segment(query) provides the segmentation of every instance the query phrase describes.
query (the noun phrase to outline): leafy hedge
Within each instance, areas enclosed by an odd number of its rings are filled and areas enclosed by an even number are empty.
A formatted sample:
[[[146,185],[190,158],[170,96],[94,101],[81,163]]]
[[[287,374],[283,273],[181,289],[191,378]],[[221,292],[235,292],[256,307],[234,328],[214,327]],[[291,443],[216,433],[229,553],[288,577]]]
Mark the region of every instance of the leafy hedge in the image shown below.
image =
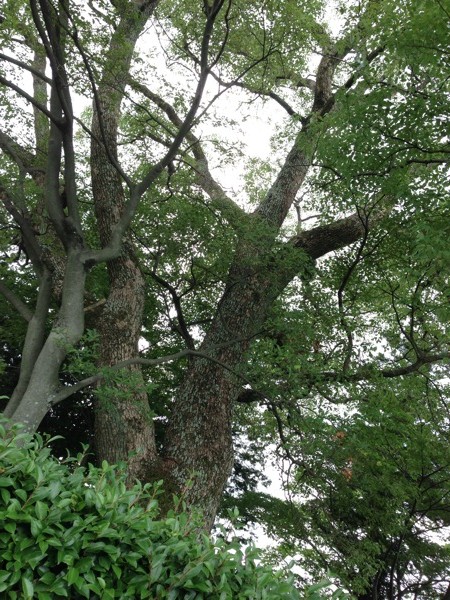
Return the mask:
[[[136,486],[128,491],[125,486],[125,473],[105,463],[99,470],[91,465],[84,469],[75,458],[62,463],[51,456],[49,448],[40,436],[31,436],[21,433],[15,428],[8,431],[0,425],[0,597],[7,599],[25,599],[52,600],[59,597],[74,599],[152,598],[163,599],[260,599],[300,598],[291,581],[286,581],[281,574],[259,564],[257,552],[254,548],[241,549],[238,543],[214,542],[206,535],[199,536],[196,519],[186,513],[172,513],[163,519],[158,517],[158,486]],[[312,590],[308,598],[320,598],[320,592]]]

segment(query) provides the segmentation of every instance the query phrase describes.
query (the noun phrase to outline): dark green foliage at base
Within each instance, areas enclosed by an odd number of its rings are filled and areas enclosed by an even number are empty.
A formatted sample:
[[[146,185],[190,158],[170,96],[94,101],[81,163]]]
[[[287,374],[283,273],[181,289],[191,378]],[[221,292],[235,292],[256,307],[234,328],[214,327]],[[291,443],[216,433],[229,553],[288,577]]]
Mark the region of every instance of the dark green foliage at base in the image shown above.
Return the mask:
[[[136,486],[128,491],[125,486],[125,473],[104,463],[101,469],[80,467],[75,458],[62,463],[54,458],[40,436],[33,437],[0,427],[0,597],[7,599],[26,599],[51,600],[59,597],[100,599],[121,598],[196,599],[299,598],[299,594],[292,584],[269,568],[256,564],[258,556],[255,549],[242,550],[237,543],[213,542],[208,536],[198,533],[198,521],[186,512],[172,513],[163,519],[158,517],[158,486]],[[312,593],[309,598],[320,597]]]

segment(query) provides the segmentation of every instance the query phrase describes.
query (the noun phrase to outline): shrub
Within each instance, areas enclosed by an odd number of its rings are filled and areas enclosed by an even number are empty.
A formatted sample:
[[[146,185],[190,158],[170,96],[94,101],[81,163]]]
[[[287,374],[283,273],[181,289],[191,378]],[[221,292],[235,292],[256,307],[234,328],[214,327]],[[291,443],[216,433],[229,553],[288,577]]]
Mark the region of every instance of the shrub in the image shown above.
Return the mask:
[[[101,468],[79,466],[79,457],[61,462],[52,457],[47,443],[38,435],[32,436],[21,433],[15,428],[7,430],[0,425],[0,569],[0,597],[7,599],[25,599],[52,600],[59,597],[74,599],[84,598],[95,599],[140,598],[203,600],[300,598],[299,593],[282,575],[259,563],[257,551],[251,547],[243,550],[237,542],[212,541],[208,536],[199,533],[198,520],[187,512],[171,513],[165,518],[159,518],[157,497],[160,485],[138,485],[126,490],[124,471],[104,463]],[[314,593],[307,597],[320,598]]]

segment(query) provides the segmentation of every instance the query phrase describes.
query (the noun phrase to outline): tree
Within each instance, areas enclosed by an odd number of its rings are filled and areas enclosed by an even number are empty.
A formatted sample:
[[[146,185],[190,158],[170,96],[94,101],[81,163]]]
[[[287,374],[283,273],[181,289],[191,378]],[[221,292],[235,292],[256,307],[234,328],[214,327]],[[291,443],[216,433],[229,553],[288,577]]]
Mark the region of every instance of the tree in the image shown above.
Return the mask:
[[[284,420],[303,411],[299,398],[312,404],[331,393],[343,403],[360,387],[398,378],[405,387],[413,375],[437,381],[448,354],[448,218],[447,186],[448,16],[442,3],[410,1],[399,7],[389,0],[337,5],[340,32],[334,35],[323,16],[328,3],[285,0],[258,5],[244,0],[215,0],[208,2],[142,0],[82,3],[35,0],[5,4],[2,23],[2,76],[1,188],[7,262],[1,292],[27,323],[19,379],[4,414],[35,431],[50,408],[82,389],[104,383],[96,392],[95,441],[97,460],[129,460],[128,482],[164,480],[168,507],[172,493],[184,490],[188,479],[187,503],[203,509],[206,529],[212,525],[233,464],[233,410],[237,402],[275,425],[287,457],[297,460],[285,434]],[[220,100],[234,91],[241,100],[240,116],[259,102],[286,114],[275,140],[274,161],[253,164],[245,183],[245,200],[222,187],[212,167],[239,159],[207,131],[232,126]],[[80,379],[72,385],[61,385],[62,372],[68,369]],[[173,370],[143,372],[142,368],[174,363]],[[163,64],[182,74],[173,83]],[[138,351],[141,338],[150,344],[148,351]],[[81,99],[93,98],[92,110]],[[294,434],[303,427],[293,419]]]

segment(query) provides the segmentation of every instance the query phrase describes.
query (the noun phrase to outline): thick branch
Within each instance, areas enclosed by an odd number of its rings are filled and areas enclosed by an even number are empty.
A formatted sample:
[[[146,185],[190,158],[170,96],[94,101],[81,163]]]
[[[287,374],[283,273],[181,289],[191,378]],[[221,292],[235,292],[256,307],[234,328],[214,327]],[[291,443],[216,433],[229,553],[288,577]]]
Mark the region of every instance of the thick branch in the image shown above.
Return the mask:
[[[5,409],[4,414],[7,417],[11,417],[19,405],[27,389],[33,369],[44,343],[47,318],[50,303],[52,286],[52,279],[49,271],[45,269],[40,279],[38,295],[35,310],[29,322],[22,352],[19,380]]]
[[[332,91],[333,77],[337,66],[351,49],[358,31],[358,27],[354,31],[347,33],[340,42],[341,50],[337,50],[337,45],[329,50],[322,58],[317,69],[314,87],[314,99],[310,114],[302,120],[303,125],[275,181],[256,210],[256,214],[266,220],[268,224],[278,229],[284,221],[289,209],[295,200],[296,195],[305,178],[311,163],[315,149],[316,140],[309,131],[309,123],[322,117],[333,108],[336,96]],[[358,78],[355,72],[342,87],[342,89],[349,89]],[[383,48],[378,48],[368,57],[371,61],[382,52]]]
[[[317,259],[328,253],[345,247],[357,241],[366,234],[367,229],[369,222],[362,218],[360,214],[356,213],[348,217],[337,220],[327,225],[322,225],[309,230],[304,231],[290,240],[290,244],[297,248],[303,249],[312,259]],[[373,227],[373,220],[369,225]]]

